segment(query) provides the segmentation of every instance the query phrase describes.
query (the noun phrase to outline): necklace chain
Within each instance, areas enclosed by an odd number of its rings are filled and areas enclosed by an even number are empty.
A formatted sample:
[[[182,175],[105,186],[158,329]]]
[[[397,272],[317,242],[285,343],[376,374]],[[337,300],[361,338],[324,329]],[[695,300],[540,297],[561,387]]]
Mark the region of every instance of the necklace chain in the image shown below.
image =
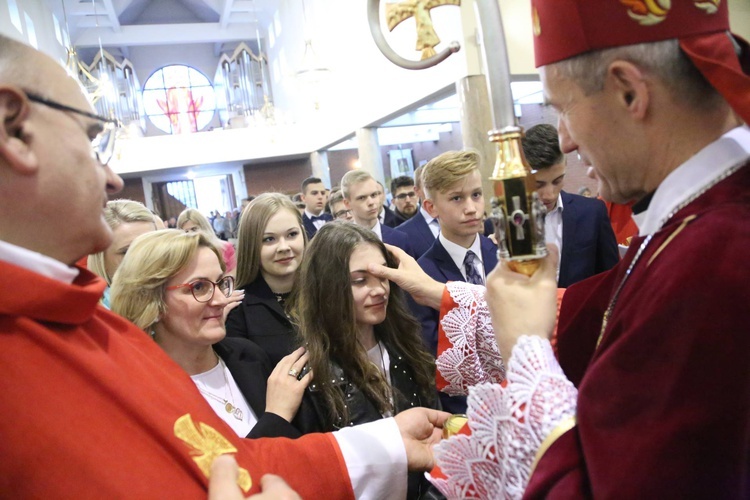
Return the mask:
[[[226,412],[230,414],[235,418],[240,421],[244,419],[244,415],[242,409],[236,406],[234,402],[233,392],[228,380],[226,373],[226,366],[221,358],[217,355],[219,365],[220,365],[224,381],[225,393],[227,388],[229,392],[229,399],[218,396],[199,387],[198,388],[201,393],[223,404]]]

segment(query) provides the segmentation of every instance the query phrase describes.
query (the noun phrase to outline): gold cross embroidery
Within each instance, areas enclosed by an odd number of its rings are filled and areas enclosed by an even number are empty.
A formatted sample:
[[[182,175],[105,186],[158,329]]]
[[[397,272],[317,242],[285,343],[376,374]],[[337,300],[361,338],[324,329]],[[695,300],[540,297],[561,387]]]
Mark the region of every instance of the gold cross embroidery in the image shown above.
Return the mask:
[[[174,434],[191,448],[193,459],[206,477],[210,477],[211,466],[215,458],[223,454],[234,453],[238,451],[223,435],[208,425],[199,422],[200,429],[195,425],[190,414],[186,414],[176,420],[174,426]],[[243,491],[247,493],[253,484],[248,471],[239,467],[238,484]]]
[[[402,2],[386,4],[386,18],[389,30],[392,31],[398,24],[411,17],[415,18],[417,30],[417,39],[416,50],[422,50],[421,60],[434,56],[436,52],[433,48],[440,43],[440,39],[435,31],[430,14],[431,9],[439,6],[448,5],[460,6],[460,0],[407,0]]]

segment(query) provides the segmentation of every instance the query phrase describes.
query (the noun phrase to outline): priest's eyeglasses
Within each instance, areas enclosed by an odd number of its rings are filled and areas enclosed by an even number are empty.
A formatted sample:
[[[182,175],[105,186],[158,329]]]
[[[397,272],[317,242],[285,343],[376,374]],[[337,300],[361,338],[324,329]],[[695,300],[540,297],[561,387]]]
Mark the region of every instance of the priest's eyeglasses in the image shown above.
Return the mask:
[[[189,287],[195,300],[201,303],[205,303],[211,301],[214,295],[217,286],[222,294],[228,298],[234,290],[234,278],[231,276],[226,276],[216,282],[203,278],[197,279],[191,282],[167,287],[166,290],[174,290],[186,287]]]
[[[113,157],[116,132],[120,124],[118,120],[104,117],[82,110],[65,105],[42,97],[36,94],[25,91],[27,98],[31,101],[48,107],[56,110],[74,113],[103,123],[103,130],[92,140],[92,152],[94,157],[101,165],[106,166]]]

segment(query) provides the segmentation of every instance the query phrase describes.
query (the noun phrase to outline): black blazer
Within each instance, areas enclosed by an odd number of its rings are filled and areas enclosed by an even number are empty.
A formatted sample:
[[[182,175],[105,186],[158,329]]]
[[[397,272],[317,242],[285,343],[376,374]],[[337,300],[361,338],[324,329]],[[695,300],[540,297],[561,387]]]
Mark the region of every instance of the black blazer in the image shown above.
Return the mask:
[[[420,210],[418,210],[414,216],[395,229],[407,234],[409,238],[409,243],[417,259],[423,255],[432,245],[436,239],[429,227]]]
[[[317,230],[311,219],[307,216],[306,212],[303,212],[302,217],[303,225],[308,237],[308,240],[313,238],[312,237],[316,234]],[[321,212],[320,216],[327,222],[332,221],[333,219],[332,215],[325,212]]]
[[[562,220],[562,252],[560,256],[560,271],[558,281],[558,286],[564,288],[594,275],[610,269],[619,261],[619,254],[616,239],[607,212],[605,204],[600,200],[576,195],[561,191],[561,195],[563,203]]]
[[[433,408],[439,408],[436,398],[423,397],[410,368],[396,351],[386,346],[390,358],[389,369],[394,398],[395,414],[410,408],[418,406]],[[349,382],[342,369],[334,363],[333,370],[338,385],[345,396],[350,418],[349,426],[376,421],[383,417],[374,405],[356,386]],[[303,433],[316,432],[329,432],[336,429],[325,423],[326,408],[324,400],[314,388],[315,379],[305,394],[301,408],[293,422]],[[428,492],[436,493],[420,472],[408,473],[408,482],[407,499],[428,498],[443,498],[440,496],[428,496]]]
[[[244,287],[245,296],[241,304],[230,312],[226,322],[226,329],[228,337],[239,337],[251,340],[263,349],[274,366],[285,356],[294,351],[297,347],[294,329],[286,314],[260,273],[255,281]]]
[[[258,421],[246,438],[277,437],[298,438],[301,434],[298,429],[281,417],[273,413],[265,413],[265,405],[267,385],[267,380],[273,368],[264,352],[256,345],[248,340],[235,338],[226,338],[213,346],[215,352],[224,362],[248,403],[258,418]]]

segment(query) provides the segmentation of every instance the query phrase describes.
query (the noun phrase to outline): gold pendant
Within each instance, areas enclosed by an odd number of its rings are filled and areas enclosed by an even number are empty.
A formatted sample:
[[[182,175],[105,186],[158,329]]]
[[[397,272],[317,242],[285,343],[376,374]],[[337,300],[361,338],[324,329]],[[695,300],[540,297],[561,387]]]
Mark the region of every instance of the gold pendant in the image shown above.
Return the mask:
[[[225,405],[225,409],[227,413],[231,413],[230,414],[234,412],[234,407],[231,403],[227,401]]]

